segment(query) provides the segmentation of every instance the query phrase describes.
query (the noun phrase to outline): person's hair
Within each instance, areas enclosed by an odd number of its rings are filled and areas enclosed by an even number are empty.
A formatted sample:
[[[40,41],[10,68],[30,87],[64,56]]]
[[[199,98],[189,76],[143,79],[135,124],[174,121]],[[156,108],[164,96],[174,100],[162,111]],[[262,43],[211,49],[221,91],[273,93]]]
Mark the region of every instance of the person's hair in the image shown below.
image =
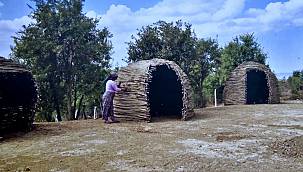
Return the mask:
[[[105,84],[108,80],[112,80],[115,81],[118,77],[119,76],[115,73],[111,73],[105,80],[104,82]]]

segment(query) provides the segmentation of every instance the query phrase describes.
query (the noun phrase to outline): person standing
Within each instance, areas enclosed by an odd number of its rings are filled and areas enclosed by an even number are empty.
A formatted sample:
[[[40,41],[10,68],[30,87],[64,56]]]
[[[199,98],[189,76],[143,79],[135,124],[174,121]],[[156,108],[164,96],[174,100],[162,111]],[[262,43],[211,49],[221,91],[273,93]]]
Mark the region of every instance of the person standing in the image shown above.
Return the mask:
[[[116,120],[114,116],[114,108],[113,103],[114,97],[116,92],[121,91],[121,88],[119,88],[115,81],[117,80],[118,76],[116,73],[113,73],[109,75],[105,81],[106,83],[106,89],[102,97],[102,118],[106,124],[115,123],[120,122]]]

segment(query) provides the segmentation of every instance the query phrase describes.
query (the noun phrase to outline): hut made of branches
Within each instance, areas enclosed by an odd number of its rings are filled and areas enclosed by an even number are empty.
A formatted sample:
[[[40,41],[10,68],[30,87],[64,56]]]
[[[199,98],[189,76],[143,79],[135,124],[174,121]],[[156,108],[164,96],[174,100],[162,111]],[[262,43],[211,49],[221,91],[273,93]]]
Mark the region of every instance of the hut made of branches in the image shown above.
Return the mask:
[[[11,60],[0,57],[0,119],[0,134],[10,131],[25,130],[29,130],[31,127],[34,120],[35,111],[35,107],[37,100],[37,89],[36,84],[31,73],[27,70],[21,65],[12,62]]]
[[[128,120],[142,120],[151,121],[156,118],[165,116],[185,120],[194,115],[193,112],[192,89],[189,80],[187,76],[175,62],[159,59],[153,59],[151,60],[143,60],[130,64],[126,67],[121,68],[118,73],[119,76],[117,82],[121,84],[126,90],[116,94],[114,101],[115,110],[114,111],[116,117]]]
[[[274,73],[266,66],[262,64],[250,61],[249,62],[245,62],[237,67],[230,75],[225,85],[224,92],[224,105],[250,104],[274,104],[280,102],[279,90],[278,85],[278,81]]]

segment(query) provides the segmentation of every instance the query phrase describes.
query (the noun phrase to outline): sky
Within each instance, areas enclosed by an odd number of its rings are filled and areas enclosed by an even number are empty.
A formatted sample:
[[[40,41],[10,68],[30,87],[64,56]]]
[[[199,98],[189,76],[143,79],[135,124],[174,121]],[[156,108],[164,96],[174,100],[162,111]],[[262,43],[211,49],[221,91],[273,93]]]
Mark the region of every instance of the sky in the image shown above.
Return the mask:
[[[131,35],[135,35],[138,29],[144,26],[152,24],[160,20],[163,20],[168,22],[180,20],[193,24],[191,25],[198,38],[216,38],[222,48],[236,36],[246,33],[254,33],[257,40],[263,48],[263,51],[268,54],[267,63],[279,78],[290,75],[294,70],[303,70],[303,0],[85,0],[83,11],[88,17],[101,17],[98,27],[102,28],[107,27],[113,35],[112,41],[113,45],[112,61],[112,65],[125,66],[126,64],[122,59],[127,57],[127,44],[131,39]],[[22,25],[27,25],[33,21],[27,16],[31,11],[27,4],[34,4],[29,0],[0,0],[0,56],[8,57],[8,55],[11,51],[9,47],[13,46],[13,37],[18,30],[22,29]]]

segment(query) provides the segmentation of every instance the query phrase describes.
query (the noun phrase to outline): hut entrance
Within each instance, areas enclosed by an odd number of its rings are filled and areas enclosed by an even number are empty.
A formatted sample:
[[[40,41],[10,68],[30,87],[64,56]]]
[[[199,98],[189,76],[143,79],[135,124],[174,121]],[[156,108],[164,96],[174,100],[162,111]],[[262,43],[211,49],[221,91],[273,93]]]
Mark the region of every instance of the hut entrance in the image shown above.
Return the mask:
[[[246,98],[247,104],[267,104],[268,102],[269,94],[269,90],[267,82],[267,78],[265,72],[258,70],[251,70],[247,72],[247,81],[246,85],[247,89]]]
[[[27,105],[33,101],[32,98],[35,93],[34,86],[33,88],[34,83],[32,82],[31,77],[29,74],[25,73],[1,73],[0,76],[0,102],[1,106],[8,107],[18,107],[22,106]]]
[[[148,85],[149,92],[148,97],[151,118],[157,117],[161,117],[165,116],[166,117],[181,118],[182,116],[183,101],[182,100],[183,95],[182,92],[182,87],[181,82],[175,72],[166,65],[158,65],[154,71],[153,69],[152,74],[151,73],[152,78]]]

